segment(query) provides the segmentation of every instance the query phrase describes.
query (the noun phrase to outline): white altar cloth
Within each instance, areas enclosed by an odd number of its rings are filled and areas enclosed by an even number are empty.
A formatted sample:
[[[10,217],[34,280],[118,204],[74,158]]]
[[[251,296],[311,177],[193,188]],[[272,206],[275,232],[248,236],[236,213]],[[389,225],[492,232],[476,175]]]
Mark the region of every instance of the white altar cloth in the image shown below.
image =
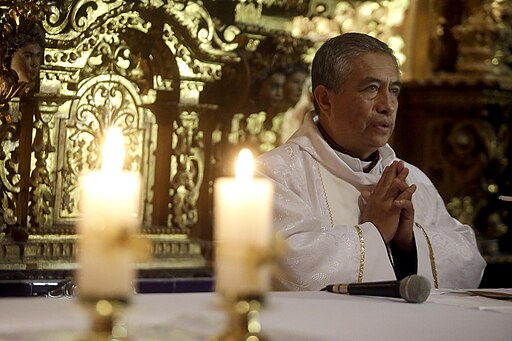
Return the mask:
[[[433,291],[428,300],[421,304],[407,303],[400,299],[341,295],[324,292],[273,292],[268,294],[266,306],[262,313],[262,324],[265,335],[272,341],[397,340],[473,340],[477,341],[512,340],[512,301],[494,299],[451,292]],[[131,341],[154,341],[163,340],[192,341],[206,340],[220,332],[224,328],[225,315],[220,308],[220,298],[214,293],[187,293],[183,294],[136,294],[125,316],[126,323]],[[87,315],[75,298],[35,298],[0,298],[0,341],[24,340],[53,341],[76,340],[88,327]]]

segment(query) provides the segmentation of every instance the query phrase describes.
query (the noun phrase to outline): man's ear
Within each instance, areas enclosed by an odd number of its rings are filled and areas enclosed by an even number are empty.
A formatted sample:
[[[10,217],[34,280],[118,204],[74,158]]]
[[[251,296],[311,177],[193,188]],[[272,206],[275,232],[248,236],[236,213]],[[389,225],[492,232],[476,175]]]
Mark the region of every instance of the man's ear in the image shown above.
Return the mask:
[[[319,108],[321,112],[328,116],[330,116],[331,110],[331,104],[330,91],[323,85],[319,85],[314,89],[313,93],[314,97]]]

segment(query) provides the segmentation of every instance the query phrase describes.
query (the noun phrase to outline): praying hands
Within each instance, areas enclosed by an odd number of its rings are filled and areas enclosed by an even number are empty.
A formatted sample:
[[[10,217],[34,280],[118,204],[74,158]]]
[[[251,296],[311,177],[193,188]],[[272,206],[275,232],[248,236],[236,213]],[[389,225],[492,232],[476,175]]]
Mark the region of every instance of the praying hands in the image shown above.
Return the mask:
[[[385,169],[378,183],[371,192],[366,190],[360,193],[365,202],[361,216],[361,222],[371,222],[376,226],[386,243],[392,242],[406,251],[413,249],[413,236],[414,208],[412,204],[412,196],[417,188],[414,184],[409,186],[405,181],[410,170],[404,166],[404,161],[395,161]]]

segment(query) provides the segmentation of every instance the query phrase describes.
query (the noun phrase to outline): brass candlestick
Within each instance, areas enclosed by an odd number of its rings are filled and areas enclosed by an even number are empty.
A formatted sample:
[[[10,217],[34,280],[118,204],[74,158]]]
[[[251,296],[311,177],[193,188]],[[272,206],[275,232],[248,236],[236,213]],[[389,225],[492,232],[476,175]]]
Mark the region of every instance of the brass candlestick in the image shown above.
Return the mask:
[[[276,235],[274,242],[268,247],[257,247],[250,245],[216,245],[217,267],[216,272],[218,276],[223,260],[228,264],[233,260],[242,262],[244,271],[239,272],[245,277],[244,283],[249,285],[242,288],[234,288],[224,282],[220,284],[217,276],[217,290],[223,300],[223,306],[228,316],[227,326],[221,335],[212,339],[219,341],[268,341],[267,337],[263,335],[260,319],[260,310],[264,307],[265,299],[265,293],[268,289],[270,282],[266,283],[267,279],[261,276],[264,267],[268,267],[276,272],[277,261],[286,251],[286,246],[280,235]]]
[[[81,298],[80,302],[90,315],[91,323],[90,329],[85,336],[77,341],[129,341],[127,329],[122,322],[122,316],[128,304],[128,299],[87,299]]]
[[[229,297],[224,295],[224,307],[228,314],[228,323],[224,331],[216,340],[219,341],[266,341],[268,340],[262,333],[260,318],[260,310],[264,304],[264,294],[254,294],[256,295],[233,296]]]

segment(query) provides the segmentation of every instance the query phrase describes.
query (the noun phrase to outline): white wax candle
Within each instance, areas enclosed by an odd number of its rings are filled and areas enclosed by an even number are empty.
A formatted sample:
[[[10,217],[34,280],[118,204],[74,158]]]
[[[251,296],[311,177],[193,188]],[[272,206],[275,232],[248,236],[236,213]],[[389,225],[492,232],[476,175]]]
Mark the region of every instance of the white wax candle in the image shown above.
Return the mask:
[[[248,257],[256,257],[256,254],[251,254],[251,248],[267,251],[268,253],[272,239],[273,185],[270,180],[261,178],[252,178],[252,155],[248,149],[241,151],[237,163],[236,178],[220,178],[215,181],[214,190],[214,233],[217,250],[216,255],[216,288],[217,292],[241,295],[262,293],[270,289],[270,271],[268,266],[252,263]],[[244,158],[249,153],[245,161]]]
[[[94,171],[87,174],[81,179],[81,196],[79,204],[82,217],[78,224],[78,231],[81,235],[77,258],[79,265],[76,278],[81,297],[88,298],[125,298],[132,294],[133,290],[132,284],[136,274],[134,263],[134,252],[128,247],[127,240],[137,229],[138,225],[139,189],[140,183],[138,175],[122,171],[122,166],[124,155],[122,135],[120,130],[110,130],[103,152],[103,161],[101,171]]]

